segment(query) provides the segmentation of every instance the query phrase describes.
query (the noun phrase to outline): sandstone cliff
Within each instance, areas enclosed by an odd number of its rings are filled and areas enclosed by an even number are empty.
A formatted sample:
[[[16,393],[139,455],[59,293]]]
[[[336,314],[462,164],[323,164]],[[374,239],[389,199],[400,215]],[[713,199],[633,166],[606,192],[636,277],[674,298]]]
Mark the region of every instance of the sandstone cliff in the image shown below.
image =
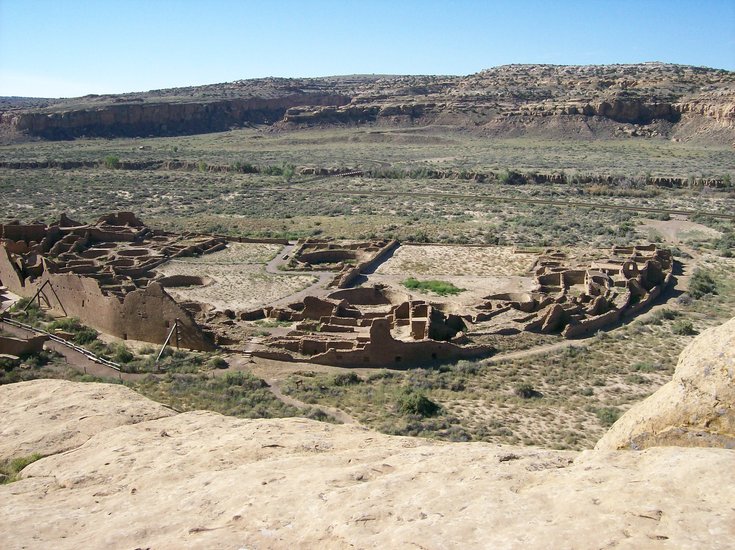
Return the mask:
[[[657,63],[635,65],[581,66],[513,65],[499,67],[464,77],[436,76],[359,76],[310,79],[259,79],[197,87],[108,96],[95,96],[55,101],[31,109],[20,101],[0,103],[0,122],[4,127],[49,139],[65,139],[80,136],[143,136],[212,132],[250,124],[274,124],[280,128],[341,124],[425,125],[434,124],[465,129],[488,135],[509,135],[530,131],[573,137],[577,135],[665,136],[686,139],[714,134],[718,140],[735,138],[735,72]]]

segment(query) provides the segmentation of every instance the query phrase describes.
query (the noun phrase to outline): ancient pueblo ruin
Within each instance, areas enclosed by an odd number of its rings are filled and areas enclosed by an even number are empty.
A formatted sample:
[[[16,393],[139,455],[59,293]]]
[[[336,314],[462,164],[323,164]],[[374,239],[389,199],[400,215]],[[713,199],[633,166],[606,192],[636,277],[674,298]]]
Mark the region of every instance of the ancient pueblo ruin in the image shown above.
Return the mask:
[[[307,239],[290,245],[285,241],[263,240],[286,247],[268,264],[284,274],[319,274],[319,283],[279,300],[248,309],[224,308],[186,298],[186,290],[213,284],[205,265],[188,264],[189,273],[165,274],[165,264],[184,257],[207,256],[212,258],[238,241],[211,235],[174,234],[149,228],[129,211],[103,216],[95,224],[84,224],[65,217],[50,225],[13,223],[0,226],[0,281],[7,292],[36,300],[55,315],[74,317],[97,330],[119,338],[162,344],[175,333],[177,345],[198,351],[223,347],[270,359],[355,367],[399,367],[492,355],[494,347],[473,341],[472,333],[511,335],[527,331],[576,338],[591,334],[639,312],[659,296],[672,278],[672,253],[653,245],[612,248],[607,254],[587,252],[576,257],[554,249],[533,256],[522,291],[493,293],[470,305],[450,298],[425,299],[397,284],[372,283],[370,275],[402,246],[398,241],[334,242]],[[278,327],[266,336],[251,337],[245,329],[265,320]]]

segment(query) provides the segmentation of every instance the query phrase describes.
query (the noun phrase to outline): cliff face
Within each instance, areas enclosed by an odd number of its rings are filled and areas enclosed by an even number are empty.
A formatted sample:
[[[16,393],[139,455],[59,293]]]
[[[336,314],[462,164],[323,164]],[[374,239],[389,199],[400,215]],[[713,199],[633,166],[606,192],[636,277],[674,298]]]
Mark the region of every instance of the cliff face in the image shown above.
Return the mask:
[[[17,130],[48,139],[67,139],[80,136],[95,136],[104,137],[195,134],[227,130],[232,127],[250,124],[271,124],[281,118],[288,108],[307,102],[313,105],[344,105],[350,101],[349,97],[335,94],[315,95],[296,94],[277,98],[258,98],[228,99],[219,101],[178,103],[166,102],[156,102],[132,104],[114,104],[91,108],[81,108],[56,112],[11,112],[2,114],[2,123],[10,125]]]
[[[47,105],[35,108],[0,102],[0,120],[5,127],[50,139],[64,139],[79,136],[136,136],[186,134],[219,131],[247,124],[276,124],[284,130],[301,126],[359,124],[423,125],[434,123],[478,131],[499,132],[542,126],[560,128],[576,124],[602,128],[609,124],[646,125],[663,122],[676,127],[683,120],[689,132],[713,128],[735,137],[735,72],[652,63],[635,65],[579,66],[513,65],[495,68],[465,77],[415,76],[363,76],[308,79],[261,79],[191,88],[184,88],[111,96],[90,96],[68,100],[49,101]]]

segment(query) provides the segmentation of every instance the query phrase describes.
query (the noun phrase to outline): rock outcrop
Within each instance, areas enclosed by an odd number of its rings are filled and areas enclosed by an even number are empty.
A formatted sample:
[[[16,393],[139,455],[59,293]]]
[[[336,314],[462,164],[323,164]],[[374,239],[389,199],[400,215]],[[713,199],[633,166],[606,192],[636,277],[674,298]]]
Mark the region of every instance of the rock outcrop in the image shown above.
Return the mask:
[[[735,496],[728,481],[735,465],[735,453],[720,449],[651,449],[641,452],[567,452],[471,443],[440,443],[427,440],[382,435],[352,426],[331,425],[303,419],[243,420],[208,412],[190,412],[127,425],[128,412],[101,411],[96,402],[116,403],[127,411],[136,395],[122,387],[94,385],[84,394],[85,385],[43,381],[13,385],[4,389],[0,418],[11,420],[20,433],[52,415],[72,424],[85,416],[99,431],[76,449],[43,458],[24,469],[21,481],[0,487],[0,545],[5,549],[37,547],[70,548],[292,548],[443,547],[483,548],[722,547],[735,536]],[[60,449],[49,442],[67,432],[69,425],[49,423],[34,450],[46,454]],[[8,419],[6,408],[52,390],[60,402],[36,400],[34,411]],[[62,405],[73,398],[74,410]]]
[[[596,448],[602,450],[629,449],[642,449],[657,446],[714,447],[735,449],[735,318],[723,325],[708,330],[693,341],[681,354],[673,379],[648,398],[627,411],[598,443]]]
[[[24,456],[37,452],[48,455],[64,452],[78,447],[95,435],[117,426],[147,421],[174,415],[174,411],[142,396],[121,385],[93,383],[77,383],[61,380],[41,380],[0,386],[0,459]]]
[[[41,102],[0,101],[0,122],[6,129],[51,139],[66,139],[82,136],[138,136],[188,134],[220,131],[251,124],[275,125],[280,128],[361,124],[403,126],[436,124],[467,129],[482,135],[511,135],[531,131],[552,135],[562,133],[567,137],[601,135],[690,138],[717,132],[719,139],[735,137],[735,72],[659,63],[631,65],[581,66],[517,65],[501,66],[464,77],[436,76],[391,76],[373,75],[300,79],[275,78],[248,80],[205,86]]]

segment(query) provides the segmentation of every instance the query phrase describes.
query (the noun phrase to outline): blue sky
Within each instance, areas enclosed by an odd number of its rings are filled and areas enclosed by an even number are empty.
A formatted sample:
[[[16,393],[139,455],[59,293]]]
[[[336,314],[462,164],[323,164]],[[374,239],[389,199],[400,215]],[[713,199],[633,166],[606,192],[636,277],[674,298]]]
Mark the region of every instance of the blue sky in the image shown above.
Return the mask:
[[[68,97],[94,93],[116,93],[271,76],[293,77],[364,73],[403,74],[469,74],[493,66],[511,63],[591,64],[661,61],[735,70],[735,0],[500,1],[450,0],[239,0],[0,0],[0,94],[45,97]]]

